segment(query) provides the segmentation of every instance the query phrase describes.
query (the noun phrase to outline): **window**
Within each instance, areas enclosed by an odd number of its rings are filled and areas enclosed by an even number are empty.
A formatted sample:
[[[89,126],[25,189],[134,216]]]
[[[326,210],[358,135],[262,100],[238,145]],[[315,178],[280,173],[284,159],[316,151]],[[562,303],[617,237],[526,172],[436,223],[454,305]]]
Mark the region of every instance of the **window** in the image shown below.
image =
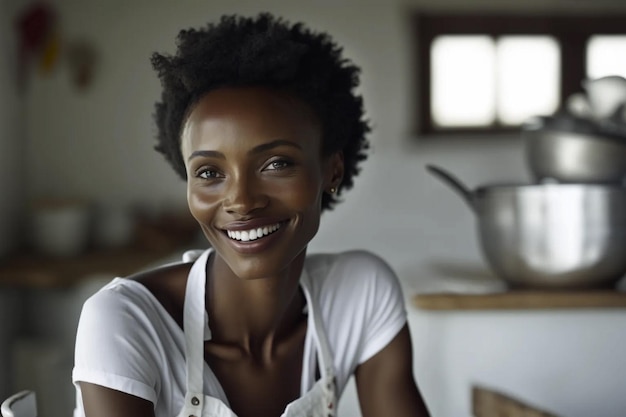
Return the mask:
[[[586,78],[596,78],[607,75],[626,75],[626,16],[578,16],[438,15],[419,13],[414,18],[417,50],[417,131],[422,134],[515,131],[524,120],[536,115],[548,115],[557,111],[571,94],[582,91],[581,81]]]
[[[586,49],[586,73],[589,78],[598,78],[609,75],[619,75],[626,78],[626,36],[622,35],[594,35],[589,38]]]
[[[559,105],[559,46],[554,38],[545,36],[503,36],[497,39],[484,35],[441,35],[433,40],[430,51],[431,63],[431,118],[436,127],[488,126],[496,123],[508,126],[517,126],[530,116],[554,113]]]

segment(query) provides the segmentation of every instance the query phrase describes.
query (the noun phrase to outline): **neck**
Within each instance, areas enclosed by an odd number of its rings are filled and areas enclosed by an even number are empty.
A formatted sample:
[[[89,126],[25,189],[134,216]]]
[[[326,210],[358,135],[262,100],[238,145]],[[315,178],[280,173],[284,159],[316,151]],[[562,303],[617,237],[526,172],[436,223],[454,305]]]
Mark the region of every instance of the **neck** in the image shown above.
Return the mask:
[[[237,277],[223,260],[216,254],[207,268],[207,280],[206,303],[213,339],[213,347],[228,355],[257,357],[265,361],[269,360],[278,353],[280,343],[294,336],[306,321],[303,311],[306,302],[299,286],[299,279],[304,265],[304,251],[288,268],[276,276],[252,280],[244,280]]]

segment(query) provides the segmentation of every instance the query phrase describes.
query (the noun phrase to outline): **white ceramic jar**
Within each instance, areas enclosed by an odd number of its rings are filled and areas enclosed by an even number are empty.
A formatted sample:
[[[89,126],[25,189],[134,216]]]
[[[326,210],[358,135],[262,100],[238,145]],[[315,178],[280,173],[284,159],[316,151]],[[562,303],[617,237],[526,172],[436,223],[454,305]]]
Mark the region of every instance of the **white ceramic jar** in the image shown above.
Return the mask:
[[[90,231],[90,206],[85,201],[75,200],[47,200],[37,202],[33,207],[31,215],[31,242],[34,249],[39,253],[50,256],[65,257],[75,256],[80,253],[87,247]]]

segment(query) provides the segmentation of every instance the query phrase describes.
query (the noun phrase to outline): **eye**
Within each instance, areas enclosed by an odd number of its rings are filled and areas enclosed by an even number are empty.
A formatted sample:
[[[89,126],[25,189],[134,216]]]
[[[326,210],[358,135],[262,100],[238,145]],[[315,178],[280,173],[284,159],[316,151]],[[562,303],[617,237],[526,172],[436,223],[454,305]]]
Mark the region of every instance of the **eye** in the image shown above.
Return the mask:
[[[200,169],[196,171],[196,177],[209,180],[210,179],[224,178],[223,174],[213,168],[207,167]]]
[[[271,161],[264,169],[264,170],[269,171],[276,171],[285,169],[290,167],[294,164],[291,161],[283,158],[279,159],[276,159]]]

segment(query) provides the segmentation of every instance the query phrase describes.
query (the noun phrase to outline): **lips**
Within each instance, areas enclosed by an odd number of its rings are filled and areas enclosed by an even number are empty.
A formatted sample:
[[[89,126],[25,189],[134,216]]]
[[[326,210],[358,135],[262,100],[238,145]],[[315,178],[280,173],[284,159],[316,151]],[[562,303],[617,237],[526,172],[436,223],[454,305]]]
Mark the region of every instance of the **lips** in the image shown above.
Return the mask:
[[[230,239],[243,242],[254,241],[262,238],[266,236],[270,235],[280,229],[281,223],[272,224],[244,229],[233,230],[229,229],[225,230],[227,235]]]

